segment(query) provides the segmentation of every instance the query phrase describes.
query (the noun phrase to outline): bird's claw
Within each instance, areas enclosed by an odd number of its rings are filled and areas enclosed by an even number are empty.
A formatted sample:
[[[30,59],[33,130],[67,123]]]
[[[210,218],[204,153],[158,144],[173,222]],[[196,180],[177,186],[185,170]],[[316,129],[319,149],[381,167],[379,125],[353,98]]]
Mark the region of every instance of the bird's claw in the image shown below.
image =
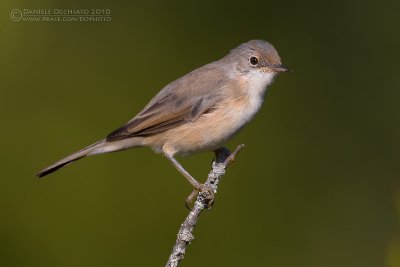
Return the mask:
[[[194,201],[196,197],[197,197],[199,193],[202,193],[204,198],[205,198],[205,205],[206,203],[205,209],[210,210],[214,204],[215,195],[214,190],[211,186],[203,184],[202,183],[198,189],[194,189],[190,195],[186,198],[185,202],[185,206],[190,210],[192,210],[191,205]]]

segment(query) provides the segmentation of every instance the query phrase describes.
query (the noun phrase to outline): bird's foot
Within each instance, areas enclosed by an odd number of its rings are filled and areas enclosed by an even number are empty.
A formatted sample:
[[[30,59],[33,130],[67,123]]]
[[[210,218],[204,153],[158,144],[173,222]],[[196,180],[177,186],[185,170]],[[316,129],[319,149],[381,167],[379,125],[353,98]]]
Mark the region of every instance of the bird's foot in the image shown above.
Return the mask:
[[[191,206],[199,194],[201,192],[203,196],[205,201],[204,201],[206,206],[204,207],[208,210],[209,210],[211,209],[214,203],[215,195],[214,189],[211,186],[203,184],[200,184],[199,188],[198,189],[194,189],[191,194],[187,197],[185,201],[185,205],[188,209],[192,210]]]

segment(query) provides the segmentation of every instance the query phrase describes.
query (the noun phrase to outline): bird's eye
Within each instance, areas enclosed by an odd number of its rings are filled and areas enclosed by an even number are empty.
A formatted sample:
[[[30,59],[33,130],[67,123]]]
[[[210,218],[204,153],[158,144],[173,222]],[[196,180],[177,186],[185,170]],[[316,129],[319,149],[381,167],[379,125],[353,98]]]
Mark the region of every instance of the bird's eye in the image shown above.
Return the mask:
[[[252,66],[257,66],[259,62],[258,58],[254,56],[252,56],[249,61]]]

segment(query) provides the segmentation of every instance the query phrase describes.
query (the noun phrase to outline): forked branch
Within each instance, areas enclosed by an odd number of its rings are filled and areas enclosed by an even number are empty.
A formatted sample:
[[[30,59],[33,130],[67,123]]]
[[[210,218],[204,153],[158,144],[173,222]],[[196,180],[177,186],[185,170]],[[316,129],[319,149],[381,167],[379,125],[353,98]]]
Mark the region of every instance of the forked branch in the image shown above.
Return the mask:
[[[194,237],[193,232],[200,215],[204,209],[209,209],[210,199],[209,193],[205,192],[200,192],[198,195],[193,208],[190,212],[180,227],[175,244],[165,267],[177,267],[185,255],[187,246],[193,241]],[[216,158],[212,164],[212,168],[205,183],[205,184],[213,189],[215,194],[217,191],[219,182],[224,175],[228,165],[234,161],[237,154],[244,146],[243,144],[237,147],[233,153],[230,153],[228,149],[223,148],[216,151]]]

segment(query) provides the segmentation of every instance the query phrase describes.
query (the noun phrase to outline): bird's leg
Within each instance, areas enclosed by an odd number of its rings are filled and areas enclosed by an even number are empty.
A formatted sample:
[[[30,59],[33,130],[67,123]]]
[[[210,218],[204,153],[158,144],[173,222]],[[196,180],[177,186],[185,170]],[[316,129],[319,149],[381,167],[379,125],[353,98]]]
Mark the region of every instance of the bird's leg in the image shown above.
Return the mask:
[[[209,203],[212,204],[214,199],[214,190],[210,187],[206,185],[200,183],[188,173],[174,157],[165,153],[166,158],[174,165],[177,169],[188,181],[194,188],[196,192],[192,192],[188,197],[186,200],[186,205],[189,209],[190,204],[197,195],[198,192],[207,192],[207,198]]]
[[[188,181],[195,189],[200,189],[201,187],[201,183],[200,183],[188,173],[174,157],[167,155],[166,156],[167,158],[177,169]]]
[[[231,155],[231,153],[229,149],[225,147],[221,147],[216,150],[214,150],[215,156],[215,160],[218,162],[220,162],[222,158],[223,159],[229,158]],[[191,202],[192,204],[195,198],[196,198],[198,194],[198,190],[194,189],[190,195],[186,198],[185,205],[188,209],[192,209],[190,207]],[[210,209],[211,208],[214,202],[213,201],[210,205]]]

